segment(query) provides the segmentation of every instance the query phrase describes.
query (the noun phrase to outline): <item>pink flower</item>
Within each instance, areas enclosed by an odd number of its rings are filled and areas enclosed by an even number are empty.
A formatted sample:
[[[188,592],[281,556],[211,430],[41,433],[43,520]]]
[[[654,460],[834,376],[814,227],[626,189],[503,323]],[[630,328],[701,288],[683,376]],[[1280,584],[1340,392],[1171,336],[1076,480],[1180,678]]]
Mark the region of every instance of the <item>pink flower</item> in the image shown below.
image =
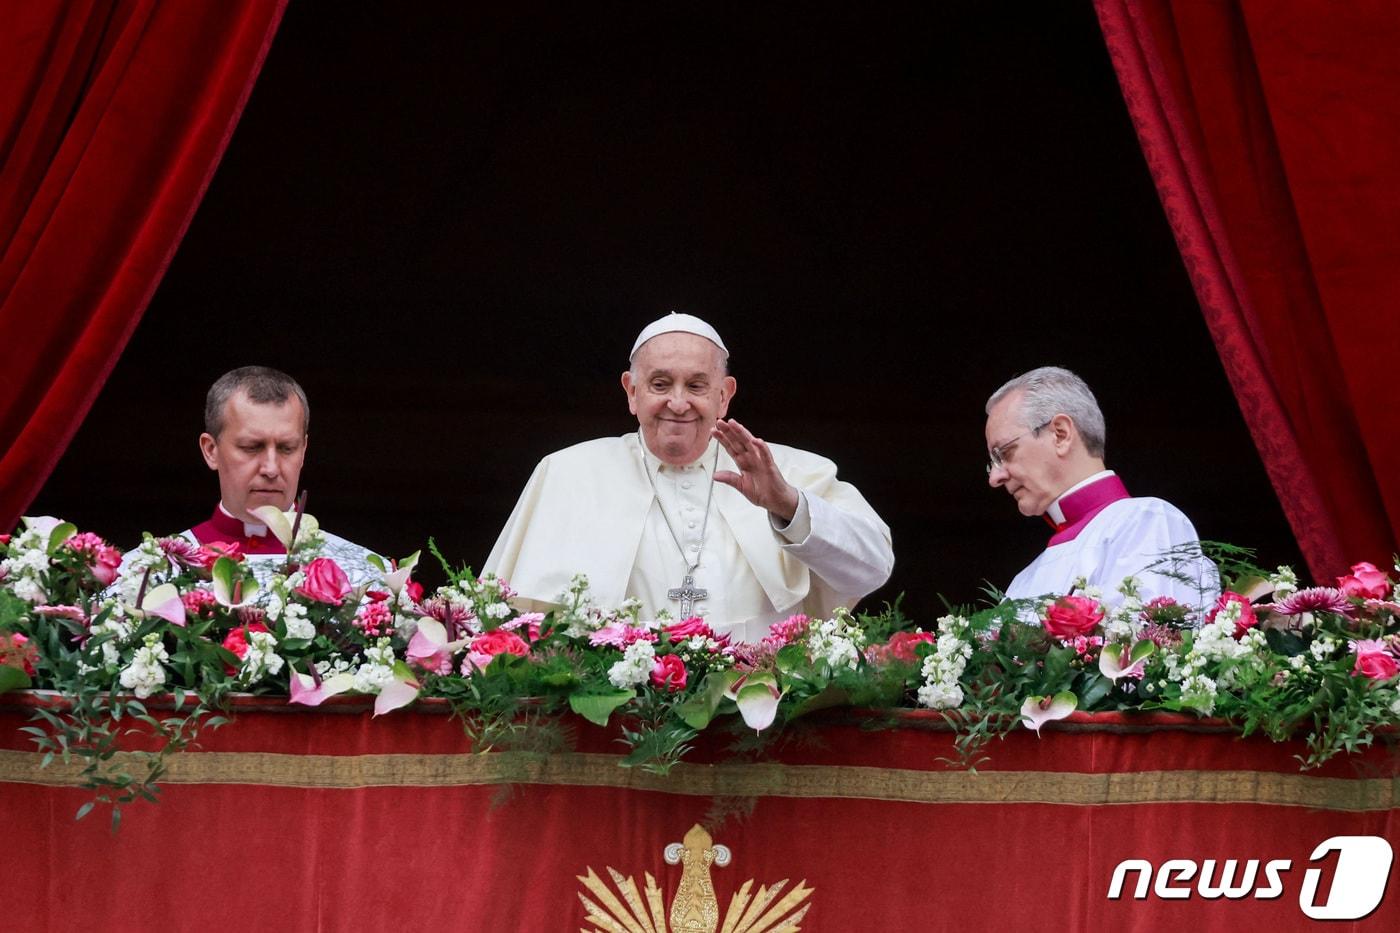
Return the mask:
[[[764,644],[770,644],[780,647],[790,644],[806,633],[811,621],[807,615],[798,613],[793,615],[786,619],[770,625],[770,634],[763,639]]]
[[[69,548],[84,558],[95,579],[104,587],[110,585],[116,577],[121,561],[120,551],[104,542],[99,536],[90,532],[83,532],[70,537],[66,543]]]
[[[1343,615],[1350,615],[1354,608],[1340,589],[1329,587],[1313,587],[1301,590],[1270,605],[1269,610],[1278,614],[1292,616],[1312,612],[1324,612]]]
[[[888,664],[894,661],[911,664],[917,661],[917,646],[924,643],[933,644],[937,637],[932,633],[920,631],[905,631],[893,634],[885,645],[871,645],[866,652],[868,659],[874,664]]]
[[[393,613],[384,602],[376,601],[368,604],[361,608],[353,621],[354,625],[370,637],[393,634]]]
[[[1053,637],[1064,640],[1091,633],[1098,627],[1104,616],[1104,610],[1098,602],[1087,597],[1068,595],[1059,598],[1047,608],[1043,623],[1045,631]]]
[[[590,644],[595,646],[608,645],[619,648],[623,648],[638,641],[656,642],[658,638],[655,632],[643,627],[633,627],[624,622],[614,621],[602,627],[590,635]]]
[[[416,581],[409,580],[405,585],[404,590],[409,593],[410,598],[415,605],[422,603],[424,591],[422,584]]]
[[[318,602],[339,606],[351,589],[348,578],[342,569],[331,558],[316,558],[306,567],[304,582],[293,592]]]
[[[498,629],[477,635],[468,645],[468,654],[463,663],[462,670],[464,674],[469,674],[472,667],[484,669],[496,655],[507,654],[523,657],[529,655],[529,645],[521,638],[512,632]]]
[[[687,671],[681,658],[675,655],[665,655],[655,658],[650,677],[651,683],[657,687],[664,688],[673,693],[681,691],[686,687],[687,679]]]
[[[241,550],[241,545],[236,542],[210,542],[199,547],[190,558],[191,565],[203,568],[209,568],[221,557],[226,557],[236,562],[244,562],[245,556]]]
[[[1204,621],[1208,624],[1213,623],[1218,614],[1232,603],[1240,604],[1240,616],[1236,621],[1232,636],[1238,640],[1250,629],[1258,625],[1258,619],[1251,604],[1247,598],[1240,594],[1230,591],[1225,591],[1218,599],[1214,607],[1207,614]]]
[[[1153,599],[1144,605],[1140,615],[1145,622],[1159,626],[1166,625],[1180,626],[1184,623],[1189,612],[1189,608],[1169,596],[1160,596]]]
[[[194,589],[181,594],[180,598],[186,612],[191,618],[211,618],[218,601],[210,591],[199,589]]]
[[[1352,566],[1351,574],[1338,577],[1338,586],[1348,596],[1354,598],[1384,600],[1390,596],[1391,586],[1387,574],[1368,562],[1362,562]]]
[[[529,642],[534,643],[540,636],[540,623],[545,619],[545,613],[533,612],[522,614],[501,624],[499,628],[508,631],[514,631],[523,627],[525,628]]]
[[[663,627],[662,631],[669,635],[674,643],[696,636],[711,638],[715,637],[713,630],[698,616],[693,616],[679,622]]]
[[[0,632],[0,666],[6,666],[19,668],[23,670],[25,674],[31,677],[35,674],[34,662],[38,660],[38,653],[32,645],[28,644],[29,640],[25,635],[20,633],[8,634]]]
[[[1377,640],[1363,640],[1349,642],[1356,655],[1355,665],[1352,672],[1353,676],[1363,676],[1373,681],[1386,681],[1400,673],[1400,665],[1387,649],[1384,642]]]
[[[267,626],[260,621],[230,629],[221,646],[235,655],[240,661],[246,656],[248,649],[247,635],[253,632],[269,632]],[[238,667],[225,663],[226,672],[232,675],[237,673]]]
[[[1093,660],[1092,649],[1102,648],[1103,638],[1099,636],[1093,636],[1077,635],[1069,642],[1079,657],[1087,661]]]

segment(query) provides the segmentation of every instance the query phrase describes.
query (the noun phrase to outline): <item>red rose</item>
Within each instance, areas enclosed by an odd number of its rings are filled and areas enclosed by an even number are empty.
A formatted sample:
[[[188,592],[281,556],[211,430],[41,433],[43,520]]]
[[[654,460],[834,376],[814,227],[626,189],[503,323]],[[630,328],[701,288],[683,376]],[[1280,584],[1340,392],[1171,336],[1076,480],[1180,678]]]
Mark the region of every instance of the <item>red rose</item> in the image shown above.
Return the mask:
[[[925,643],[935,643],[935,634],[928,632],[907,632],[898,632],[891,636],[886,647],[891,658],[907,663],[912,663],[917,660],[916,649],[918,644]]]
[[[424,589],[421,583],[410,580],[404,585],[404,590],[408,592],[410,598],[415,605],[420,604],[423,599]]]
[[[304,582],[293,592],[318,602],[339,606],[351,589],[348,578],[342,569],[331,558],[316,558],[306,567]]]
[[[1337,578],[1339,587],[1347,596],[1354,598],[1384,600],[1389,598],[1391,591],[1391,583],[1388,578],[1387,574],[1368,562],[1362,562],[1352,566],[1350,574]]]
[[[529,652],[529,645],[515,633],[500,629],[496,629],[476,636],[469,645],[470,652],[492,658],[499,654],[506,653],[518,656],[526,656]]]
[[[1059,598],[1047,608],[1043,623],[1045,631],[1052,636],[1061,639],[1072,639],[1078,636],[1089,635],[1098,627],[1104,616],[1104,610],[1098,602],[1087,597],[1068,595]]]
[[[650,677],[651,683],[657,687],[666,689],[670,692],[678,692],[686,688],[687,678],[687,671],[681,658],[675,655],[666,655],[655,658]]]
[[[201,546],[191,558],[191,562],[196,566],[203,568],[209,568],[221,557],[226,557],[236,562],[241,562],[245,559],[241,551],[241,545],[235,542],[226,542],[216,541]]]
[[[1241,607],[1239,617],[1236,621],[1233,636],[1237,640],[1243,637],[1248,630],[1258,625],[1258,619],[1251,604],[1248,599],[1240,594],[1230,591],[1226,591],[1218,599],[1215,605],[1207,614],[1205,618],[1206,624],[1213,623],[1217,615],[1231,603],[1239,603]]]
[[[231,652],[241,661],[246,655],[248,650],[247,633],[256,632],[269,632],[268,626],[260,622],[254,622],[244,626],[240,626],[230,630],[222,643],[222,647]],[[232,675],[237,673],[238,668],[233,665],[225,664],[226,672]]]

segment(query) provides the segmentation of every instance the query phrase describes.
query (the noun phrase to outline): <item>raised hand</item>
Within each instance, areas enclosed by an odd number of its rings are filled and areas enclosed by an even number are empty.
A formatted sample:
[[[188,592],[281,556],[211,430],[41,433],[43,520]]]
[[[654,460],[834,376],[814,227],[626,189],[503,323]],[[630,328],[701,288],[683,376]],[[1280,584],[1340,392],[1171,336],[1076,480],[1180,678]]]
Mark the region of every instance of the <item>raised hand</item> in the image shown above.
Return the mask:
[[[785,522],[790,522],[795,515],[799,502],[799,490],[786,481],[777,467],[768,445],[734,419],[716,421],[713,434],[733,459],[740,472],[716,471],[714,479],[736,489],[754,504],[765,509]]]

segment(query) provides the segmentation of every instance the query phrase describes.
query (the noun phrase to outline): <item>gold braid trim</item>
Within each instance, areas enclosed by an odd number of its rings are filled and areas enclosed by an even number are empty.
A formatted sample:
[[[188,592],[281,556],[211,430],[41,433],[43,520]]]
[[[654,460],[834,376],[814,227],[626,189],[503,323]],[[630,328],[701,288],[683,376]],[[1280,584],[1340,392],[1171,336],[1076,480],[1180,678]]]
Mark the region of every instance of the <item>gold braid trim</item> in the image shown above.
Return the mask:
[[[572,753],[543,757],[514,753],[423,755],[406,754],[302,755],[257,752],[195,752],[173,756],[162,784],[241,784],[336,789],[390,786],[462,786],[518,783],[621,788],[693,796],[851,798],[943,804],[1031,803],[1082,806],[1153,803],[1253,803],[1355,812],[1384,811],[1400,807],[1400,778],[1329,778],[1290,773],[1196,770],[1111,773],[926,771],[841,765],[784,765],[769,763],[677,764],[666,778],[619,766],[616,755]],[[0,782],[72,787],[80,784],[79,767],[56,761],[44,770],[39,753],[0,749]]]

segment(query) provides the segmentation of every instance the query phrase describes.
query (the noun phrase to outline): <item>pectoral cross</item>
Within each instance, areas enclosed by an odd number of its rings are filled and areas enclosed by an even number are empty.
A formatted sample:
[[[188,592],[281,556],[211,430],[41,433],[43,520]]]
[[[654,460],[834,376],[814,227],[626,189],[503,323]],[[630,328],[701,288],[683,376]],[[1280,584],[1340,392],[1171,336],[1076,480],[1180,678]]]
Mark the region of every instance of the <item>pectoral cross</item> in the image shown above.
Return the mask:
[[[693,603],[708,597],[708,591],[703,588],[695,587],[692,574],[686,574],[681,587],[669,589],[667,593],[669,599],[680,601],[679,616],[682,620],[692,617]]]

